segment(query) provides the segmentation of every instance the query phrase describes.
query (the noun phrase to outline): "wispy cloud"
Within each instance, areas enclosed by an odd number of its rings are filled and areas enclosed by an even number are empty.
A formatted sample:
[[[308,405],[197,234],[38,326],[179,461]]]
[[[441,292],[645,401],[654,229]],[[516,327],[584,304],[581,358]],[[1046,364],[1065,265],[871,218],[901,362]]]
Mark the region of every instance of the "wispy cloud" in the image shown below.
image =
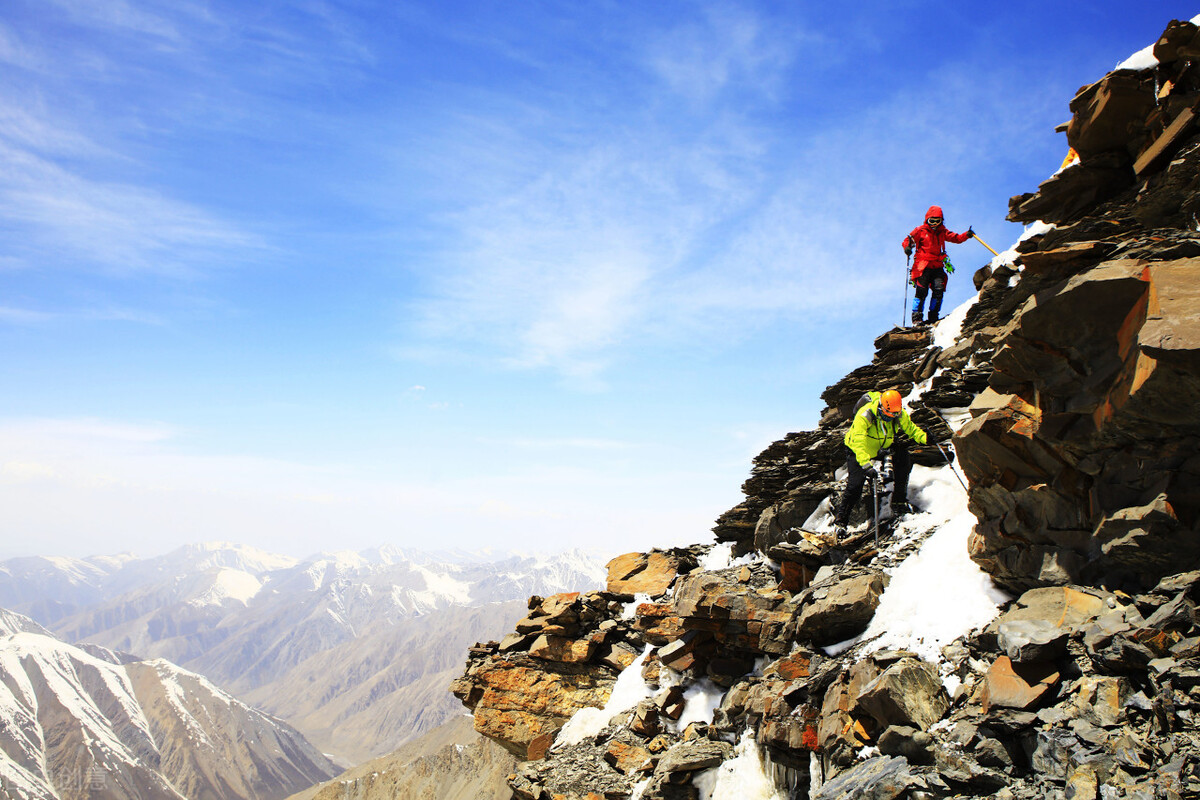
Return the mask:
[[[174,200],[153,188],[91,179],[10,141],[0,140],[0,212],[12,223],[21,224],[30,241],[24,246],[13,246],[12,253],[19,257],[22,251],[53,250],[67,257],[58,267],[96,269],[113,276],[126,276],[143,273],[180,277],[195,276],[202,265],[212,265],[216,253],[265,248],[264,241],[190,204]]]
[[[348,68],[371,64],[374,56],[361,29],[364,20],[329,3],[312,1],[293,11],[240,16],[231,10],[189,0],[53,0],[36,12],[43,24],[23,31],[0,22],[0,60],[23,68],[23,74],[0,90],[0,211],[20,233],[6,240],[6,255],[41,267],[96,273],[118,278],[152,276],[188,279],[262,256],[273,249],[250,221],[236,221],[202,192],[189,197],[187,180],[167,174],[157,159],[167,152],[190,153],[193,158],[223,158],[226,152],[219,144],[199,152],[192,137],[270,137],[284,129],[294,135],[286,120],[312,113],[281,98],[300,87],[337,84]],[[304,20],[292,25],[292,13]]]
[[[175,25],[165,16],[145,10],[143,2],[142,7],[136,7],[125,0],[46,0],[60,8],[78,23],[109,31],[117,30],[149,35],[177,42],[182,37]]]
[[[697,103],[709,103],[726,89],[733,88],[740,92],[749,91],[757,95],[773,96],[780,86],[786,69],[798,55],[799,45],[819,42],[819,37],[792,26],[786,32],[759,16],[731,3],[703,4],[696,19],[681,23],[656,37],[647,49],[646,59],[653,72],[672,90]]]
[[[24,69],[35,70],[43,68],[45,64],[45,59],[37,50],[26,45],[18,33],[9,26],[0,20],[0,62]]]
[[[0,307],[0,319],[7,323],[19,325],[28,325],[45,323],[55,318],[54,314],[32,310],[10,307]]]
[[[751,15],[729,7],[705,12],[700,22],[640,40],[616,70],[637,69],[642,85],[604,86],[613,95],[544,108],[537,96],[522,96],[520,114],[511,114],[515,101],[496,104],[497,115],[465,118],[456,136],[435,145],[431,158],[447,166],[464,158],[480,167],[469,172],[476,199],[474,206],[442,218],[451,240],[469,243],[440,257],[426,296],[409,313],[417,323],[408,352],[454,348],[518,368],[547,368],[584,383],[600,380],[615,351],[679,327],[705,310],[690,304],[698,293],[677,294],[679,287],[707,261],[708,238],[718,227],[730,225],[760,202],[771,136],[744,116],[744,95],[729,105],[713,99],[726,89],[751,87],[755,97],[779,82],[797,43]],[[687,111],[697,117],[683,125],[660,106],[664,80],[687,100],[712,104],[712,109]],[[716,289],[710,295],[740,304],[738,299]],[[475,142],[487,141],[487,158],[481,158]]]

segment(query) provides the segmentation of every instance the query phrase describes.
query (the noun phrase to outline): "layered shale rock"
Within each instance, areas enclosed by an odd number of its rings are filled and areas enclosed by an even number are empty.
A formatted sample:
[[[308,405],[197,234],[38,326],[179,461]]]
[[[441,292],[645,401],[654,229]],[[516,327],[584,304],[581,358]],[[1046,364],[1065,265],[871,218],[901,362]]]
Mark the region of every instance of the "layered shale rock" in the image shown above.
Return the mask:
[[[972,420],[955,438],[970,483],[972,509],[979,519],[972,556],[1004,585],[1014,590],[1081,580],[1134,590],[1153,585],[1164,575],[1200,563],[1200,421],[1195,400],[1200,381],[1200,234],[1196,233],[1197,188],[1200,184],[1200,138],[1190,111],[1200,100],[1200,69],[1182,57],[1197,29],[1190,23],[1172,23],[1154,50],[1161,64],[1153,70],[1116,72],[1078,93],[1067,133],[1081,160],[1052,179],[1054,186],[1120,164],[1120,181],[1099,205],[1044,184],[1037,194],[1013,198],[1011,220],[1032,221],[1031,212],[1060,226],[1023,242],[1015,266],[1022,271],[1010,318],[995,337],[989,389],[971,403]]]
[[[928,329],[892,329],[876,339],[874,359],[824,391],[825,409],[816,430],[789,434],[756,457],[741,503],[721,516],[713,530],[719,545],[619,557],[610,565],[607,591],[569,601],[610,615],[600,622],[559,614],[565,600],[545,601],[503,641],[478,646],[455,689],[483,726],[510,701],[491,691],[488,672],[541,668],[555,692],[563,673],[591,675],[591,689],[562,689],[564,706],[536,710],[539,743],[514,737],[509,748],[529,759],[508,780],[515,797],[534,800],[585,798],[697,798],[740,737],[753,736],[789,798],[1179,798],[1200,796],[1200,410],[1200,233],[1200,135],[1190,112],[1200,100],[1200,30],[1176,21],[1155,48],[1155,69],[1117,72],[1077,94],[1066,135],[1081,159],[1030,194],[1013,199],[1011,219],[1034,223],[1017,247],[974,275],[978,294],[952,347],[934,348]],[[972,558],[1014,598],[990,624],[932,653],[875,649],[861,638],[887,594],[891,572],[935,531],[907,527],[907,540],[859,534],[840,544],[805,523],[836,495],[842,436],[861,393],[889,385],[910,394],[908,407],[932,440],[913,452],[918,465],[944,465],[936,445],[953,444],[969,483],[969,509],[978,520],[968,546]],[[568,706],[583,703],[602,711],[588,735],[555,741]],[[643,697],[617,702],[616,676],[639,653],[644,657],[620,677],[644,688]],[[718,546],[738,560],[717,563]],[[705,714],[704,697],[720,700]]]

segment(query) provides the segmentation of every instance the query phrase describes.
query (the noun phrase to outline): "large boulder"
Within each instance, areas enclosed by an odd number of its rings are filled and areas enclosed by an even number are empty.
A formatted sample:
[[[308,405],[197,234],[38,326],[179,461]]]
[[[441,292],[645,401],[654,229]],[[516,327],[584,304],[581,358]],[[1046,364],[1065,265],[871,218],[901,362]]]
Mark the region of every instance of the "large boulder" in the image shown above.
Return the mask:
[[[925,788],[925,783],[911,772],[906,758],[881,755],[862,762],[826,783],[812,796],[813,800],[842,800],[848,798],[860,798],[874,800],[891,800],[905,795],[910,788]]]
[[[890,578],[884,573],[869,571],[824,585],[810,588],[810,593],[791,627],[797,640],[823,646],[843,641],[863,632],[873,617]]]
[[[451,690],[474,714],[475,729],[523,760],[544,755],[557,732],[576,711],[586,707],[602,708],[610,696],[615,677],[609,668],[598,665],[561,663],[532,658],[524,654],[491,655],[470,664],[466,674],[452,684]]]
[[[792,617],[788,594],[777,590],[775,577],[769,570],[756,572],[748,570],[742,571],[703,572],[686,576],[676,586],[673,602],[674,611],[687,629],[709,633],[723,648],[737,652],[782,655],[790,650],[792,644],[784,632]]]
[[[851,708],[852,712],[860,710],[870,714],[882,729],[891,726],[913,726],[925,731],[943,716],[950,706],[950,701],[935,667],[917,658],[904,658],[889,667],[861,691]]]

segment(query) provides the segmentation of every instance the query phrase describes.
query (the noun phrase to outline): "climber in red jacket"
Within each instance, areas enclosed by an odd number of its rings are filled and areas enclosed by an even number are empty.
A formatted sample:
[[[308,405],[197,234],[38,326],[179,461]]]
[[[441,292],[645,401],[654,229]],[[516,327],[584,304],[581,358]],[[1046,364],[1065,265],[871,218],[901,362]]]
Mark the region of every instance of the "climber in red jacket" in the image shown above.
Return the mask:
[[[924,224],[914,229],[902,242],[905,255],[912,256],[915,248],[916,253],[911,272],[911,280],[916,289],[912,307],[912,324],[916,326],[926,322],[932,324],[938,320],[944,291],[948,280],[947,273],[953,273],[953,267],[949,264],[945,248],[945,242],[961,243],[974,236],[973,228],[962,234],[949,231],[943,225],[943,213],[941,207],[934,205],[928,209]],[[927,320],[923,320],[922,316],[926,295],[931,294]]]

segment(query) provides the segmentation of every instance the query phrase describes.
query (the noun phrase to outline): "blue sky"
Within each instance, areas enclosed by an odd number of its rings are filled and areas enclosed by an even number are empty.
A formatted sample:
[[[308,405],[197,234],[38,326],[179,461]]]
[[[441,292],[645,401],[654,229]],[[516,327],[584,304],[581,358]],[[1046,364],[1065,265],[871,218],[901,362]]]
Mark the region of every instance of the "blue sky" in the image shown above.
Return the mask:
[[[0,520],[0,554],[158,553],[188,541],[229,539],[293,554],[379,544],[623,551],[706,540],[716,515],[738,502],[753,454],[785,433],[816,425],[822,389],[871,357],[871,340],[902,318],[904,258],[898,244],[932,202],[943,206],[951,230],[973,228],[1000,250],[1022,231],[1004,220],[1009,196],[1036,188],[1062,161],[1070,96],[1155,39],[1169,20],[1200,12],[1186,3],[447,2],[152,0],[7,0],[0,16]],[[991,257],[976,241],[954,247],[948,308],[971,296],[970,274]]]

